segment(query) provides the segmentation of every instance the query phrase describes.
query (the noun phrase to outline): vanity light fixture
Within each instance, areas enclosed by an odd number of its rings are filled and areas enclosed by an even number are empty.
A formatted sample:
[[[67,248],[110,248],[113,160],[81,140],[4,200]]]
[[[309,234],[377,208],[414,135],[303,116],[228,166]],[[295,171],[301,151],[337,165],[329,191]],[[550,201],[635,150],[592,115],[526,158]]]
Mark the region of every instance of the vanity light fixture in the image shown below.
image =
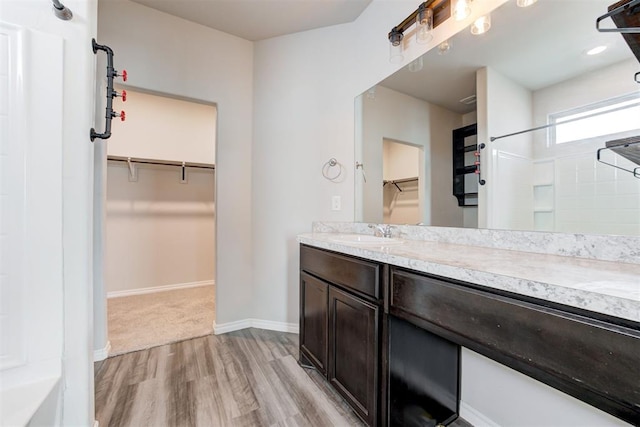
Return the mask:
[[[395,63],[400,63],[404,60],[403,49],[404,32],[415,24],[415,30],[416,42],[422,44],[427,43],[432,40],[432,29],[450,17],[451,0],[427,0],[420,4],[418,8],[388,33],[388,39],[390,43],[390,62]]]
[[[528,7],[532,5],[538,1],[536,0],[517,0],[516,4],[517,4],[518,7]]]
[[[486,33],[491,27],[491,18],[490,14],[482,16],[475,20],[471,27],[470,32],[474,35],[478,35]]]
[[[467,18],[471,13],[470,4],[472,0],[454,0],[453,9],[453,15],[456,21],[461,21]]]

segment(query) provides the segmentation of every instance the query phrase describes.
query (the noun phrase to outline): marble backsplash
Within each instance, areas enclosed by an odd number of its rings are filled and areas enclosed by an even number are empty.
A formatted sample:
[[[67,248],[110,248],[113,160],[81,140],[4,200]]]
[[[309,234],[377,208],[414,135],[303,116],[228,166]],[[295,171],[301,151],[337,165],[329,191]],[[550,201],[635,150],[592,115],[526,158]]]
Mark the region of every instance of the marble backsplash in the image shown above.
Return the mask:
[[[636,264],[640,264],[640,236],[595,235],[522,231],[518,231],[460,228],[406,225],[391,225],[393,237],[411,240],[418,240],[457,244],[499,249],[574,257]],[[312,231],[318,233],[341,233],[374,234],[368,223],[340,222],[313,222]]]

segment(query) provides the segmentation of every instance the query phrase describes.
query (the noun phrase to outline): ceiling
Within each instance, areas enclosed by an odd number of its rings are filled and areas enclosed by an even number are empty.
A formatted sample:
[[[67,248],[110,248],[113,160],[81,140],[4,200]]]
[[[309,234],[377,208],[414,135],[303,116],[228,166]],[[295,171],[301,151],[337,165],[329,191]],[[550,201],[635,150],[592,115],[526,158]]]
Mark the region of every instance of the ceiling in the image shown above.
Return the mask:
[[[513,1],[507,3],[491,14],[492,26],[488,33],[478,36],[471,35],[467,28],[452,38],[452,48],[446,55],[438,55],[435,48],[423,56],[423,70],[412,73],[405,67],[379,84],[383,86],[432,103],[462,114],[475,110],[475,105],[464,105],[458,101],[476,93],[475,76],[477,69],[489,66],[524,87],[533,91],[624,60],[633,58],[633,54],[619,33],[600,33],[595,28],[596,18],[605,13],[612,0],[540,0],[529,8],[518,8]],[[608,49],[600,55],[590,56],[585,54],[585,50],[600,45],[607,45]],[[604,27],[612,26],[611,22],[602,21]]]
[[[175,16],[251,41],[256,41],[303,31],[350,22],[356,19],[372,0],[131,0],[138,3]]]

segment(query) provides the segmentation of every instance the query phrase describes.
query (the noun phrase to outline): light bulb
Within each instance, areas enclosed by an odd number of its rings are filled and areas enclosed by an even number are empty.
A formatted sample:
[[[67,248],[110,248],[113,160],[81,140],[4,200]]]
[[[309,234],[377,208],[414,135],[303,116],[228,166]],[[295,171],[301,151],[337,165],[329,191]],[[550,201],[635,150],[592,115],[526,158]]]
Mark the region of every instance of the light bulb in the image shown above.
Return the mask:
[[[390,62],[396,64],[400,63],[404,60],[403,49],[403,44],[402,42],[404,35],[395,28],[389,33],[390,51],[390,56],[389,58]]]
[[[429,42],[433,37],[431,33],[433,26],[433,13],[431,9],[427,8],[421,8],[418,13],[416,19],[416,42],[420,44],[424,44]]]
[[[471,14],[471,10],[469,4],[471,0],[457,0],[454,6],[453,13],[455,20],[460,21],[466,18]]]
[[[538,1],[536,0],[517,0],[516,4],[517,4],[518,7],[527,7],[532,5]]]
[[[408,71],[413,72],[417,72],[422,70],[424,65],[423,63],[423,59],[424,58],[420,57],[408,64]]]
[[[444,41],[438,45],[438,55],[444,55],[448,53],[451,49],[452,47],[452,43],[450,40],[446,40]]]
[[[491,18],[489,14],[487,14],[478,18],[471,26],[471,34],[478,35],[486,33],[490,29],[491,25]]]

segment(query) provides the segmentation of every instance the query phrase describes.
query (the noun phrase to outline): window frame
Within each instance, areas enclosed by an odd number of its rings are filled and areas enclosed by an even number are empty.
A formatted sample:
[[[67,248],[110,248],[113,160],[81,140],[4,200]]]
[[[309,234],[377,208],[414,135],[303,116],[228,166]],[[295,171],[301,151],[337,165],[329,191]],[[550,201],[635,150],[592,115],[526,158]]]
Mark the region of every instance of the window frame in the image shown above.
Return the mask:
[[[605,139],[614,139],[637,134],[640,127],[640,121],[637,129],[629,130],[625,130],[608,134],[598,135],[588,138],[576,139],[558,143],[556,130],[558,126],[564,123],[562,119],[579,114],[612,106],[621,103],[636,100],[635,104],[627,106],[608,109],[602,112],[593,114],[592,117],[617,111],[640,106],[640,91],[638,91],[596,102],[573,108],[559,112],[548,114],[548,124],[550,125],[547,137],[548,147],[566,147],[598,141]],[[585,117],[577,118],[571,121],[577,121],[589,118],[588,113]]]

